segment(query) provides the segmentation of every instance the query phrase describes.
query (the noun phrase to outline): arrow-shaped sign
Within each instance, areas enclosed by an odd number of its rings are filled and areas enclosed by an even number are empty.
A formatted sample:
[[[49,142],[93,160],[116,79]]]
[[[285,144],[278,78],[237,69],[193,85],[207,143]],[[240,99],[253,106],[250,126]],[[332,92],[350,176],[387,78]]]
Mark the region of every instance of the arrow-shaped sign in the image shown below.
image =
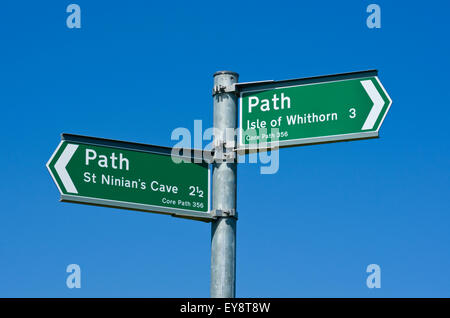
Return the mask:
[[[48,162],[47,167],[61,194],[61,201],[82,203],[160,213],[203,220],[211,220],[210,209],[210,175],[209,164],[194,156],[184,157],[173,154],[171,148],[118,141],[89,137],[64,134],[61,142]]]
[[[392,102],[377,76],[377,71],[361,72],[274,82],[236,84],[237,88],[240,93],[240,124],[241,128],[240,143],[240,150],[280,147],[378,137],[378,132]]]

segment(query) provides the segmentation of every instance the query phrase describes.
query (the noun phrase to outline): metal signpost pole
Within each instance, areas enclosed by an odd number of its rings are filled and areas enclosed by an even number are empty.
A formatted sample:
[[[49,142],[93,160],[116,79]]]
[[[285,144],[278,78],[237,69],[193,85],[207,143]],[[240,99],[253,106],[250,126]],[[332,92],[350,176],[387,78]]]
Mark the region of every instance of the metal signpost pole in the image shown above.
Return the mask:
[[[211,235],[211,276],[210,297],[215,298],[235,298],[236,260],[236,182],[237,174],[236,137],[235,131],[237,123],[237,96],[233,91],[234,85],[238,79],[238,73],[226,71],[214,73],[214,87],[213,91],[214,105],[214,149],[213,178],[212,185],[213,207],[212,214],[217,218],[212,222]]]

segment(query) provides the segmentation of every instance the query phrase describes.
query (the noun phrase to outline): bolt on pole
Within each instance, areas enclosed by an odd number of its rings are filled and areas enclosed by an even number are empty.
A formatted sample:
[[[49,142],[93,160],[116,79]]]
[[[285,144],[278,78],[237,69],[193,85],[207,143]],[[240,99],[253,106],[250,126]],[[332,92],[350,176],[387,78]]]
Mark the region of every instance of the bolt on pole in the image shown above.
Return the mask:
[[[223,88],[229,88],[238,81],[238,74],[230,71],[222,71],[214,73],[214,91],[213,95],[214,117],[214,141],[215,159],[213,165],[212,199],[213,209],[218,217],[212,222],[211,233],[211,274],[210,297],[215,298],[235,298],[236,264],[236,198],[237,176],[237,156],[235,152],[235,147],[237,139],[235,132],[237,125],[237,97],[235,93]]]

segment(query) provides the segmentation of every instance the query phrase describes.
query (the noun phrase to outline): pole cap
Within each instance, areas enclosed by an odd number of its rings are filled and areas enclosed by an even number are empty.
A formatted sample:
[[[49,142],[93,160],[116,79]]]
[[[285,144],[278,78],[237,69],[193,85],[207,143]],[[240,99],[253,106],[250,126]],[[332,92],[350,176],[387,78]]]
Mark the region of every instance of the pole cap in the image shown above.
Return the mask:
[[[236,77],[237,80],[239,76],[239,74],[238,73],[231,71],[218,71],[214,73],[213,77],[215,77],[219,75],[232,75]]]

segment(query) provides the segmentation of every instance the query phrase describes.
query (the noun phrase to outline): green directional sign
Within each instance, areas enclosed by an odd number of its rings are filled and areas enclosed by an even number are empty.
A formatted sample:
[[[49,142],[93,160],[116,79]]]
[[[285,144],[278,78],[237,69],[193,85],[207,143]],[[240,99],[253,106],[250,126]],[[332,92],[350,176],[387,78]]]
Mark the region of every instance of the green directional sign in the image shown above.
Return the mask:
[[[48,169],[54,180],[61,194],[61,200],[66,201],[168,214],[176,216],[205,219],[210,219],[210,172],[208,163],[202,161],[198,158],[173,155],[170,148],[73,135],[64,134],[61,142],[47,164]]]
[[[377,71],[361,72],[285,81],[236,85],[240,91],[240,148],[272,148],[276,146],[280,147],[378,137],[378,132],[392,102],[377,76]]]

